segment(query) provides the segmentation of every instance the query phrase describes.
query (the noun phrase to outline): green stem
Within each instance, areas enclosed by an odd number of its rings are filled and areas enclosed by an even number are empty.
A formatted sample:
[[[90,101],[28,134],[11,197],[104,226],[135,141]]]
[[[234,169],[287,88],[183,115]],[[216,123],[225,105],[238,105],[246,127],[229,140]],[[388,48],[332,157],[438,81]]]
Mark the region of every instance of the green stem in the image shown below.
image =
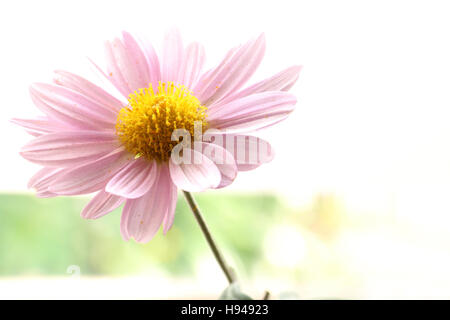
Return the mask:
[[[197,221],[203,234],[217,261],[225,275],[230,284],[237,281],[235,275],[233,271],[227,264],[225,260],[213,238],[209,230],[197,204],[191,193],[186,191],[183,191],[185,198]]]

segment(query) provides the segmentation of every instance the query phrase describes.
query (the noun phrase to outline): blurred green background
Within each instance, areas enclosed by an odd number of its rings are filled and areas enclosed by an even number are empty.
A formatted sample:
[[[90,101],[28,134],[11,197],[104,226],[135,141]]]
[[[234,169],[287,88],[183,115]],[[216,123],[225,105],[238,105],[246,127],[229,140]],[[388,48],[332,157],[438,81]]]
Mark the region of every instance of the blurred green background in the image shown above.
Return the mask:
[[[335,194],[317,194],[307,204],[299,205],[271,193],[260,194],[212,191],[194,195],[212,232],[228,261],[236,270],[245,292],[255,297],[262,296],[264,290],[270,289],[273,298],[284,296],[305,298],[450,298],[450,278],[447,273],[450,262],[450,239],[446,226],[426,228],[426,224],[408,220],[389,206],[371,211],[363,211],[348,206]],[[160,232],[147,244],[123,241],[120,234],[120,208],[98,220],[84,220],[79,216],[83,206],[89,201],[88,197],[65,197],[40,199],[31,194],[0,194],[0,297],[51,298],[59,297],[82,298],[217,298],[227,283],[183,198],[179,197],[174,226],[165,236]],[[71,282],[70,266],[79,266],[82,282]]]
[[[149,263],[163,269],[175,276],[188,276],[193,273],[197,259],[208,250],[201,233],[183,198],[179,198],[174,226],[165,236],[160,232],[150,243],[143,245],[132,241],[126,242],[122,240],[119,229],[121,208],[98,220],[85,220],[80,217],[80,213],[88,198],[60,198],[40,199],[32,195],[14,195],[2,194],[0,198],[0,276],[35,275],[56,275],[64,273],[68,265],[73,264],[79,265],[84,275],[128,275],[147,271]],[[256,262],[261,259],[263,239],[268,229],[282,216],[286,214],[287,209],[282,206],[275,196],[265,195],[240,196],[236,195],[224,195],[218,196],[202,194],[196,197],[211,229],[220,244],[240,259],[245,273],[250,273]]]

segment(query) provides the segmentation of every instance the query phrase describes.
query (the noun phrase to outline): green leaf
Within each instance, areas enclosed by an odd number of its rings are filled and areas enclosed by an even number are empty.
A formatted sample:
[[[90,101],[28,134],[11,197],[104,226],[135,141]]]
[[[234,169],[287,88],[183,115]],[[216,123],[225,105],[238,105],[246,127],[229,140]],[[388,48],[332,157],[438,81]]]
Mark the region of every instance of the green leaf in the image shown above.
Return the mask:
[[[241,291],[239,286],[237,283],[233,283],[227,287],[222,293],[219,299],[222,300],[253,300],[251,297]]]

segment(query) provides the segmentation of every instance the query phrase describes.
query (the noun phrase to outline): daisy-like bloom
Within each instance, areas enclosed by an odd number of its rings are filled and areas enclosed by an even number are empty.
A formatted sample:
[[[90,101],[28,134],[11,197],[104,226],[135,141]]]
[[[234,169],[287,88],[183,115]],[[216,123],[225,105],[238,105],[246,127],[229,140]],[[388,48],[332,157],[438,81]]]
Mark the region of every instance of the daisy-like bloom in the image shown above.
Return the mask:
[[[216,67],[202,73],[205,56],[203,47],[198,42],[184,46],[178,32],[174,29],[165,36],[161,61],[152,46],[124,32],[122,38],[105,43],[107,65],[105,71],[95,65],[123,96],[114,95],[80,76],[59,70],[53,84],[35,83],[30,88],[31,99],[45,115],[37,119],[12,119],[36,138],[22,148],[21,154],[25,159],[43,166],[30,180],[29,187],[35,189],[40,197],[97,193],[80,214],[87,219],[97,219],[124,204],[121,221],[121,234],[125,240],[132,238],[139,242],[148,242],[162,226],[165,234],[173,223],[178,190],[195,191],[225,187],[235,179],[237,172],[254,169],[267,160],[257,154],[260,149],[269,150],[269,161],[272,155],[270,144],[259,138],[257,146],[249,142],[254,138],[248,132],[273,125],[286,118],[293,110],[297,98],[287,92],[298,78],[299,66],[290,67],[265,80],[243,88],[262,60],[265,49],[265,39],[263,35],[230,50]],[[182,154],[192,154],[197,161],[177,162],[171,155],[178,142],[173,140],[172,133],[177,129],[183,129],[195,138],[196,122],[201,124],[200,134],[206,134],[208,129],[216,128],[215,138],[195,142],[197,147],[183,149]],[[232,142],[240,139],[243,144]],[[244,156],[238,154],[243,150]]]

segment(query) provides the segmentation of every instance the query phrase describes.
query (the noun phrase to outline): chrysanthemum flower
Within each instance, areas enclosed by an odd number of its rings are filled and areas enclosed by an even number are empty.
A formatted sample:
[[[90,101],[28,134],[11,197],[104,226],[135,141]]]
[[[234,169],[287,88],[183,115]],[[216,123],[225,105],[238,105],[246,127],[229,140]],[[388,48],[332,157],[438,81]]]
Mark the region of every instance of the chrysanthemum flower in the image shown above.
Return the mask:
[[[30,179],[29,187],[35,189],[40,197],[97,193],[80,214],[83,218],[97,219],[124,204],[121,221],[121,232],[124,239],[134,238],[137,242],[148,242],[162,226],[165,234],[173,223],[178,190],[193,191],[225,187],[234,180],[238,171],[254,169],[264,162],[259,155],[253,156],[260,149],[271,150],[267,142],[259,139],[257,149],[249,141],[254,138],[247,132],[273,125],[286,118],[294,108],[297,99],[286,91],[296,82],[300,66],[290,67],[267,79],[242,89],[262,60],[265,49],[265,40],[263,35],[229,51],[219,65],[202,73],[205,56],[203,47],[196,42],[184,47],[177,31],[171,31],[165,36],[161,62],[150,43],[139,41],[124,31],[122,38],[105,44],[107,70],[98,69],[117,89],[123,96],[115,96],[78,75],[63,71],[56,71],[57,77],[54,84],[36,83],[30,87],[31,98],[45,116],[35,120],[12,119],[37,138],[23,147],[21,154],[27,160],[45,166]],[[220,131],[223,139],[196,141],[200,148],[184,148],[183,153],[192,154],[198,161],[177,163],[170,154],[178,143],[171,138],[174,129],[184,129],[194,138],[196,129],[194,123],[201,123],[200,135],[212,128]],[[229,140],[240,139],[245,142],[238,147]],[[219,161],[210,154],[220,154],[225,161]],[[247,154],[238,159],[239,148]]]

